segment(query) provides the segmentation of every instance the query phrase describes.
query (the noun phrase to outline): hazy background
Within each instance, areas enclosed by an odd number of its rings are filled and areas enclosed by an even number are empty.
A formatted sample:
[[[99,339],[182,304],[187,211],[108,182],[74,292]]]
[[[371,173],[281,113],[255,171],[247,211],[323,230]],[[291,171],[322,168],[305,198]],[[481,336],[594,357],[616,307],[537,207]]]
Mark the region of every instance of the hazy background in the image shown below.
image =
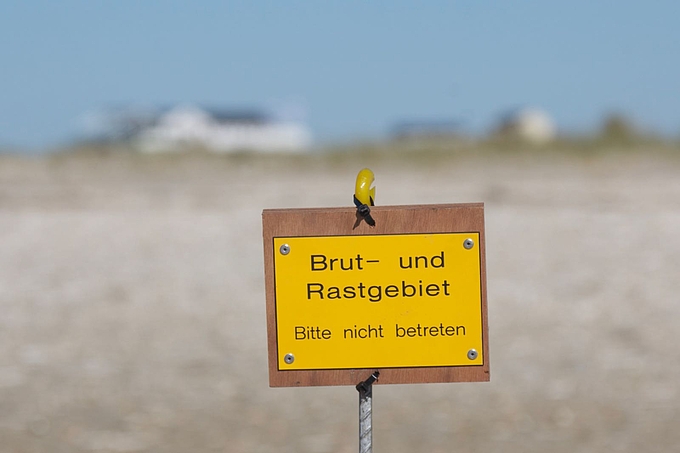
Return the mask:
[[[262,108],[306,118],[318,143],[385,137],[394,121],[454,118],[469,132],[485,132],[505,110],[528,105],[546,109],[563,131],[592,131],[606,113],[621,111],[645,128],[676,137],[680,136],[679,30],[676,20],[680,13],[677,1],[656,1],[645,5],[632,1],[575,1],[564,3],[534,1],[514,2],[319,2],[292,1],[164,2],[8,1],[0,6],[0,146],[41,149],[68,144],[82,130],[85,113],[111,106],[197,103],[220,107]]]
[[[491,383],[376,386],[374,390],[375,452],[670,452],[680,444],[680,369],[678,321],[680,314],[680,157],[679,8],[675,3],[589,2],[549,5],[538,2],[507,3],[205,2],[199,5],[175,2],[6,2],[0,5],[0,292],[0,452],[349,452],[358,450],[358,393],[351,387],[276,389],[268,388],[261,223],[261,209],[349,206],[357,171],[368,166],[376,173],[377,205],[484,202],[486,207]],[[149,153],[131,136],[92,140],[87,130],[97,112],[133,106],[172,108],[181,104],[243,112],[252,110],[308,128],[312,145],[290,152],[214,149],[179,138],[170,151]],[[555,129],[551,134],[526,134],[506,114],[525,107],[541,110]],[[186,110],[175,126],[195,138],[221,124]],[[237,123],[266,127],[276,124],[243,114]],[[395,134],[395,124],[419,124],[412,136]]]

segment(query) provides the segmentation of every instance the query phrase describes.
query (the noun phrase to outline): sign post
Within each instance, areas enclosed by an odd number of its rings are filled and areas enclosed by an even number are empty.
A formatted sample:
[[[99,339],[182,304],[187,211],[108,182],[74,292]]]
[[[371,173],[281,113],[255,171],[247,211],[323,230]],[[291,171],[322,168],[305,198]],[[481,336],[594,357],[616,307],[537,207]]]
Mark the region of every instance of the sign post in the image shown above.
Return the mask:
[[[372,453],[372,384],[379,378],[379,371],[376,371],[365,381],[359,383],[356,387],[359,393],[359,439],[360,453]]]
[[[371,386],[379,378],[379,384],[393,384],[489,381],[489,366],[485,255],[484,206],[480,203],[370,207],[367,212],[367,202],[355,198],[357,208],[365,210],[360,216],[354,208],[279,209],[263,211],[263,231],[269,368],[269,383],[273,387],[340,385],[355,385],[360,394],[360,436],[367,433],[370,445],[371,422],[370,418]],[[362,402],[367,404],[367,418],[362,410]]]

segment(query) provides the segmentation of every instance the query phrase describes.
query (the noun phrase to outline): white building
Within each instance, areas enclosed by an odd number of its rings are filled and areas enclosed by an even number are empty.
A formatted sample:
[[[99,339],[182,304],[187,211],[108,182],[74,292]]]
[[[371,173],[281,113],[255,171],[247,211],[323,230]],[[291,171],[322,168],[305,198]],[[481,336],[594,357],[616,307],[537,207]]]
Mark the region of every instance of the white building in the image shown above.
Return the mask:
[[[517,138],[533,143],[540,144],[550,142],[556,138],[557,130],[555,123],[547,113],[541,110],[534,108],[525,108],[509,113],[502,118],[498,133],[505,136],[509,136]]]
[[[198,148],[217,153],[229,153],[243,151],[272,152],[303,152],[308,150],[312,143],[311,133],[305,125],[297,122],[276,121],[258,112],[225,112],[191,106],[181,106],[164,111],[152,113],[148,110],[132,109],[109,113],[100,118],[102,131],[99,135],[109,141],[126,140],[141,151],[149,153],[172,152]]]

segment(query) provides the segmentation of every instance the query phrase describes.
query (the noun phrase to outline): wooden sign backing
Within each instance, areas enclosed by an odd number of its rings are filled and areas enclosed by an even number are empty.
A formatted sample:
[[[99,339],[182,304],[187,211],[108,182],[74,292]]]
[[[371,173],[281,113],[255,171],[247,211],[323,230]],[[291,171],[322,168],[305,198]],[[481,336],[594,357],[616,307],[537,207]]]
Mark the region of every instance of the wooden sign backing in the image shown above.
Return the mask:
[[[371,208],[371,214],[377,223],[373,229],[363,221],[357,222],[356,208],[279,209],[263,211],[263,229],[269,376],[271,387],[323,386],[328,385],[354,385],[366,379],[376,370],[380,371],[379,384],[435,383],[450,382],[473,382],[490,381],[489,364],[484,219],[484,203],[396,206],[377,206]],[[316,369],[282,370],[281,359],[277,343],[277,294],[275,270],[275,238],[282,238],[418,234],[428,234],[432,233],[478,233],[479,241],[482,351],[480,355],[483,359],[482,363],[473,365],[332,369]]]

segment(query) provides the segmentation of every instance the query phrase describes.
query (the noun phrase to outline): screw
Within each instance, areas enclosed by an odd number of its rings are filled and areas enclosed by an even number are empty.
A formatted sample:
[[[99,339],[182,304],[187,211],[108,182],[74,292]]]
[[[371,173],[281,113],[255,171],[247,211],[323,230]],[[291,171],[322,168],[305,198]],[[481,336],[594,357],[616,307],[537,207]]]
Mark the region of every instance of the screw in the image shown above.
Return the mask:
[[[286,255],[289,254],[290,250],[290,246],[287,244],[283,244],[280,248],[280,252],[282,255]]]
[[[474,245],[474,241],[472,239],[468,238],[463,243],[464,248],[468,250],[472,249]]]
[[[295,359],[293,354],[289,353],[284,356],[284,360],[286,364],[291,364],[293,363]]]
[[[476,350],[474,349],[470,349],[467,354],[468,359],[473,360],[475,360],[478,356],[478,354]]]

